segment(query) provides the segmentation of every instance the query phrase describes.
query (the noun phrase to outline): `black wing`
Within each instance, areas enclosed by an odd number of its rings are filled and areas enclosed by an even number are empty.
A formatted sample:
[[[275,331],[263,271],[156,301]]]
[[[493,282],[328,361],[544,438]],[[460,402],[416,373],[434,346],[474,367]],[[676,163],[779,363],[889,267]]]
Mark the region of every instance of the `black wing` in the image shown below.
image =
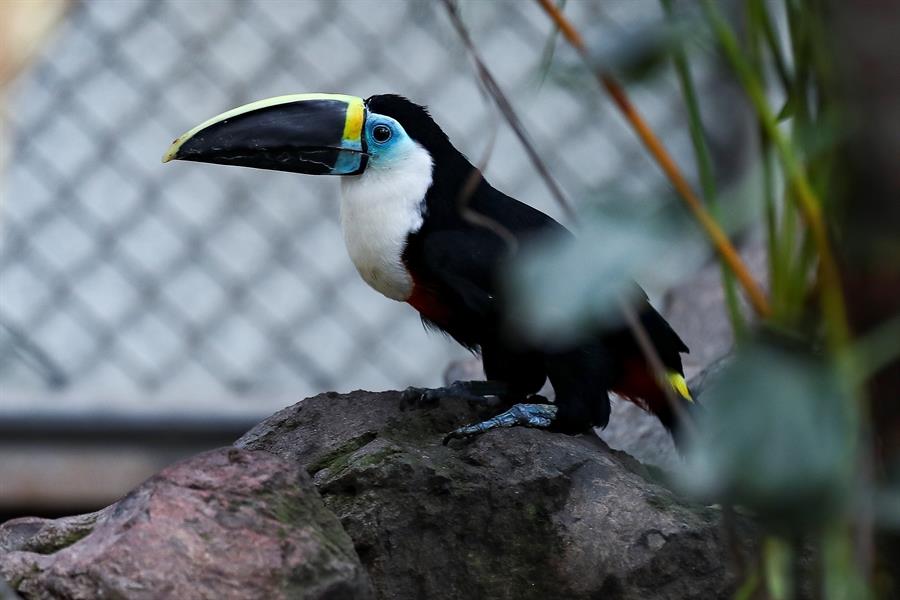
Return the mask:
[[[444,198],[430,198],[429,210],[443,211],[442,219],[434,219],[419,232],[410,236],[404,257],[418,284],[428,287],[453,316],[448,322],[430,322],[468,347],[474,347],[499,334],[503,323],[505,303],[500,277],[511,255],[509,244],[492,228],[471,223],[460,217],[458,203],[450,203]],[[518,248],[539,236],[548,235],[566,236],[571,234],[564,227],[547,215],[498,191],[483,181],[469,200],[468,208],[498,224],[515,237]],[[665,364],[681,372],[680,352],[687,352],[687,347],[665,320],[650,304],[644,292],[635,283],[632,297],[636,311]],[[605,339],[621,338],[626,345],[633,346],[634,341],[626,326],[616,331],[606,331],[600,334]]]
[[[458,199],[433,196],[440,187],[433,187],[428,202],[429,217],[421,230],[409,236],[403,257],[407,267],[414,277],[417,288],[425,289],[431,297],[445,309],[433,312],[445,314],[445,319],[429,318],[427,310],[421,311],[427,323],[445,331],[466,346],[474,347],[497,335],[501,326],[503,302],[500,275],[506,262],[511,258],[511,246],[506,238],[496,232],[498,225],[515,237],[517,247],[542,232],[565,231],[563,227],[547,215],[501,193],[482,181],[468,202],[468,208],[497,226],[475,224],[461,216]]]

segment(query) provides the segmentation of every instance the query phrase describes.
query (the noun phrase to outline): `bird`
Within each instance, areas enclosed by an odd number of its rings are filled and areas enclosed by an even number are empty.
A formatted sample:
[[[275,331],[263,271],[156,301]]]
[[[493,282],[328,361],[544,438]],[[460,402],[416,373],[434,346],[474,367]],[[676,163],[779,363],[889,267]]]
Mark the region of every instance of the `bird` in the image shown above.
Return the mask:
[[[341,176],[340,224],[348,254],[363,281],[387,298],[408,304],[417,311],[426,326],[443,332],[482,358],[485,381],[457,382],[435,391],[474,398],[501,397],[509,408],[489,420],[460,427],[448,433],[444,441],[476,435],[499,427],[530,426],[576,435],[607,426],[610,416],[610,393],[616,393],[656,416],[679,445],[692,419],[695,404],[684,377],[681,354],[689,352],[686,345],[635,283],[627,302],[659,361],[652,362],[632,327],[623,322],[601,328],[584,339],[567,344],[545,343],[521,334],[510,317],[509,291],[503,276],[521,248],[545,238],[573,236],[568,229],[548,215],[497,190],[452,142],[425,107],[397,94],[380,94],[365,98],[341,94],[306,94],[285,95],[253,102],[215,116],[176,138],[163,157],[163,162],[181,160],[310,174]],[[539,394],[548,378],[556,397],[552,403]]]

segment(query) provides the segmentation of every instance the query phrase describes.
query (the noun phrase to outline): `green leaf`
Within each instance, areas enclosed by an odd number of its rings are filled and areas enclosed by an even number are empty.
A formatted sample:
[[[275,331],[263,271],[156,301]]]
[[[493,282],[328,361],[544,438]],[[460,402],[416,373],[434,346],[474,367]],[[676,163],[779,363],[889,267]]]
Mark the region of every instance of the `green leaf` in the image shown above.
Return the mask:
[[[632,279],[666,288],[697,269],[709,251],[696,229],[676,207],[659,210],[639,209],[637,203],[630,203],[613,210],[608,207],[585,216],[578,237],[546,239],[523,248],[520,257],[513,264],[508,277],[509,298],[515,299],[510,308],[516,330],[544,343],[565,344],[596,332],[597,328],[615,326],[621,322],[620,300],[638,292]]]
[[[766,585],[769,595],[774,600],[787,600],[791,588],[790,571],[791,556],[792,550],[789,544],[775,537],[770,536],[765,539],[762,552]]]
[[[776,122],[783,122],[791,118],[796,114],[797,106],[794,94],[790,94],[787,98],[776,116]]]
[[[770,343],[755,342],[741,349],[730,364],[714,375],[701,400],[706,408],[698,425],[699,432],[690,449],[679,478],[686,491],[703,498],[742,505],[754,510],[761,520],[774,528],[794,532],[817,527],[846,507],[856,461],[855,415],[850,410],[855,404],[847,401],[836,373],[818,360],[799,351]]]
[[[594,67],[613,74],[618,78],[632,82],[648,79],[656,75],[667,66],[673,52],[688,40],[694,40],[698,34],[699,29],[696,25],[696,20],[673,20],[669,21],[652,20],[624,25],[604,31],[604,35],[595,38],[598,42],[589,49],[590,61]]]

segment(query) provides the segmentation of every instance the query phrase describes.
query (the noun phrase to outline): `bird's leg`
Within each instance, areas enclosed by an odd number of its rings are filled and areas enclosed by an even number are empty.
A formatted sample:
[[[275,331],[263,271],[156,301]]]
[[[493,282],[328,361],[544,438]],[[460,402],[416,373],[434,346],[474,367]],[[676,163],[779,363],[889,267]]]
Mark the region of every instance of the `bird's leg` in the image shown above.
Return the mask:
[[[461,398],[483,404],[488,402],[487,398],[492,396],[497,397],[505,397],[511,392],[508,383],[497,381],[457,381],[447,386],[438,388],[421,388],[409,387],[403,393],[403,400],[418,404],[433,404],[446,397]]]
[[[521,426],[544,428],[549,428],[557,414],[557,406],[550,404],[515,404],[508,410],[492,418],[482,422],[461,427],[447,434],[442,442],[446,445],[451,439],[464,438],[480,434],[495,428]],[[539,395],[533,398],[541,398]]]

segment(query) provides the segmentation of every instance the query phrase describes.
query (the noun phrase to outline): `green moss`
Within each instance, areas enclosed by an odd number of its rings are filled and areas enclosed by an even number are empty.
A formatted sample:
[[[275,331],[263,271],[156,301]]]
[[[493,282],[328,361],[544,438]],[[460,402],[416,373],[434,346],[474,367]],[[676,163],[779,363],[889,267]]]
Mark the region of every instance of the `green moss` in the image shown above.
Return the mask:
[[[349,440],[337,448],[326,454],[314,463],[309,466],[307,470],[310,475],[314,475],[318,472],[326,468],[333,471],[337,471],[344,467],[349,461],[350,456],[358,450],[371,442],[377,437],[377,433],[369,431],[364,433]]]
[[[492,511],[492,523],[489,529],[480,533],[485,539],[468,547],[466,554],[467,592],[479,597],[498,597],[511,587],[524,591],[521,599],[557,597],[566,596],[566,590],[556,589],[534,566],[552,564],[554,559],[564,554],[563,543],[552,523],[552,515],[566,504],[569,489],[549,499],[543,486],[523,485],[521,489],[522,502],[501,505]],[[459,522],[467,523],[466,515],[458,515]],[[474,518],[473,523],[480,523],[484,515]],[[502,553],[495,552],[498,547],[504,548]]]
[[[377,465],[383,463],[387,457],[401,453],[401,450],[392,447],[388,447],[363,456],[356,462],[356,466],[362,468]]]
[[[62,549],[73,545],[91,533],[93,528],[93,522],[90,526],[78,527],[74,527],[63,532],[54,532],[51,534],[38,536],[28,545],[28,550],[40,554],[50,554]]]
[[[349,539],[340,539],[345,535],[338,521],[327,510],[324,506],[303,497],[300,489],[271,495],[265,498],[265,512],[281,524],[277,527],[276,534],[282,540],[290,538],[292,529],[306,524],[316,524],[318,528],[311,531],[312,535],[321,536],[322,540],[338,546],[349,543]]]
[[[650,482],[667,487],[671,486],[672,478],[670,473],[654,465],[645,463],[641,463],[643,469],[637,473]]]
[[[278,521],[287,525],[293,525],[297,523],[304,512],[303,508],[300,504],[296,496],[279,494],[268,499],[268,509],[270,514]]]
[[[661,511],[667,511],[676,504],[677,504],[673,498],[669,496],[660,494],[651,494],[646,497],[647,504]]]
[[[662,512],[681,515],[683,518],[687,518],[688,513],[699,517],[706,522],[713,522],[716,517],[715,513],[706,506],[700,503],[690,501],[671,494],[647,494],[646,501],[648,505]]]

